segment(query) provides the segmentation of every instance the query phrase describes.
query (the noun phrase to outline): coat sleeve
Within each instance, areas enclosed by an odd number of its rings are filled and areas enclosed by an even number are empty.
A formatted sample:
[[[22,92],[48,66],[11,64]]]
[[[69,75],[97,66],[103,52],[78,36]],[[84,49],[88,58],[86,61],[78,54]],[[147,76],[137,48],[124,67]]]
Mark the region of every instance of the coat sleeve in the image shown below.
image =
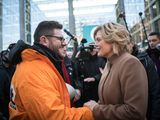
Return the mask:
[[[125,62],[125,66],[124,64],[121,64],[119,67],[120,70],[118,74],[119,74],[119,80],[120,88],[123,98],[122,97],[123,101],[121,104],[109,104],[107,105],[103,104],[99,104],[95,106],[93,110],[93,114],[96,120],[104,120],[102,119],[111,120],[144,120],[146,115],[147,105],[148,87],[147,80],[148,82],[147,77],[145,71],[142,65],[137,59],[132,59],[134,60],[129,60]]]
[[[5,92],[8,88],[7,87],[9,86],[6,86],[6,82],[8,81],[7,78],[8,80],[7,74],[2,66],[0,66],[0,78],[1,76],[0,81],[0,111],[2,112],[3,111],[4,113],[4,107],[6,107],[5,104]],[[9,84],[9,83],[8,82],[8,84]]]
[[[47,72],[35,70],[36,68],[27,74],[27,71],[23,77],[23,78],[26,82],[21,85],[20,86],[19,90],[20,98],[24,107],[24,108],[27,112],[28,116],[29,114],[30,119],[36,120],[91,120],[93,119],[91,110],[90,109],[86,107],[76,108],[71,108],[68,106],[64,104],[67,100],[63,99],[63,98],[60,94],[64,94],[65,97],[66,95],[66,90],[65,90],[61,93],[60,93],[61,85],[58,81],[61,81],[56,77],[56,74],[52,75],[48,74],[49,68]],[[51,78],[51,76],[53,77],[55,78]]]

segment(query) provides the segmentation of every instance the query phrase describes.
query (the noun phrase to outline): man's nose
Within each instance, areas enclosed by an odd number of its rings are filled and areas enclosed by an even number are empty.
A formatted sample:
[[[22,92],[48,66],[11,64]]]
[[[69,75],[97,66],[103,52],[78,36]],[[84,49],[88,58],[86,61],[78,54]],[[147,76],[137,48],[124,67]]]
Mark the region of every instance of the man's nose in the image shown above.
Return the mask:
[[[151,40],[150,44],[152,45],[153,43]]]
[[[62,46],[66,46],[67,45],[66,41],[63,41],[62,44]]]

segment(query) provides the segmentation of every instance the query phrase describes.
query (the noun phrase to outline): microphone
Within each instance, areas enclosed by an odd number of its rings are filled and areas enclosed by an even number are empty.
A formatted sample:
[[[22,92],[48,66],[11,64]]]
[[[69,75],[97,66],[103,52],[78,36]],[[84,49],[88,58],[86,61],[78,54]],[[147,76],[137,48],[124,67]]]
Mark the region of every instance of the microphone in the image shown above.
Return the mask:
[[[160,51],[160,44],[157,44],[156,47],[156,49]]]
[[[70,33],[70,32],[65,29],[64,30],[64,31],[67,35],[71,37],[71,39],[75,40],[76,41],[77,40],[75,36]]]

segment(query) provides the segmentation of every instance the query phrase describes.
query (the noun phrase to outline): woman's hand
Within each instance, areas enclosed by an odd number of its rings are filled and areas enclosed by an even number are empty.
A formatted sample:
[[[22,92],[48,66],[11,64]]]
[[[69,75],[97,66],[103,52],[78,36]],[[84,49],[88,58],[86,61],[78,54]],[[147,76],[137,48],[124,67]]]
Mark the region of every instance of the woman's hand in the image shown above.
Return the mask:
[[[85,105],[82,106],[89,107],[93,112],[93,108],[97,105],[99,104],[95,101],[93,100],[91,100],[89,101],[83,104]]]

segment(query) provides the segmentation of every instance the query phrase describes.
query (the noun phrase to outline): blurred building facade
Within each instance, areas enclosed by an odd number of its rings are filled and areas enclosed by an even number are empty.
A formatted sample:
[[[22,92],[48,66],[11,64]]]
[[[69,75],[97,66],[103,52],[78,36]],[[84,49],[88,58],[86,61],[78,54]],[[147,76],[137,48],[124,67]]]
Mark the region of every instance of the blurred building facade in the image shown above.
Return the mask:
[[[115,3],[117,3],[112,1],[118,1],[116,0],[109,1],[107,0],[33,0],[37,5],[42,12],[45,13],[46,18],[49,20],[57,20],[61,23],[63,24],[64,28],[68,29],[72,34],[83,37],[83,30],[84,26],[93,25],[98,25],[108,21],[116,21],[115,18],[116,18],[115,13]]]
[[[139,18],[138,14],[139,12],[143,12],[144,10],[144,0],[118,0],[116,6],[116,12],[117,22],[121,23],[125,25],[125,24],[122,17],[121,18],[120,14],[125,14],[125,18],[127,22],[127,24],[129,28],[129,29],[133,27],[135,23],[136,24],[138,21],[139,23]]]
[[[0,51],[7,48],[10,43],[13,43],[18,41],[16,40],[22,39],[26,42],[30,44],[34,43],[33,42],[33,33],[36,27],[40,21],[47,20],[56,20],[63,24],[64,28],[70,30],[73,34],[84,37],[83,36],[83,27],[89,25],[98,25],[108,21],[115,21],[116,16],[115,15],[115,11],[114,7],[116,2],[114,4],[113,1],[118,1],[116,0],[111,1],[101,0],[0,0],[0,9],[2,9],[0,13],[0,32],[1,36],[0,41]],[[75,18],[74,18],[73,22],[69,20],[69,15],[72,11],[72,16],[73,14]],[[67,3],[72,3],[73,9],[69,12],[69,8],[70,4]],[[74,24],[75,24],[75,28],[74,29]],[[71,30],[72,27],[74,30]]]
[[[10,43],[15,42],[16,42],[16,39],[20,39],[20,34],[19,13],[19,0],[1,0],[2,2],[2,32],[1,30],[2,34],[2,38],[1,43],[0,45],[2,49],[7,48]]]
[[[154,31],[160,32],[160,1],[158,0],[145,0],[144,6],[145,4],[144,14],[142,15],[144,23],[145,28],[147,35],[151,32]],[[135,39],[138,39],[142,41],[146,39],[144,32],[144,27],[142,25],[142,21],[140,21],[136,24],[135,24],[133,28],[131,29],[132,35]]]
[[[160,33],[160,0],[118,0],[116,6],[116,12],[117,22],[121,23],[121,24],[125,25],[125,24],[122,18],[119,17],[120,13],[123,12],[125,13],[125,16],[127,24],[129,28],[129,30],[132,36],[136,43],[143,42],[147,42],[147,38],[145,34],[145,31],[147,35],[152,31],[159,31]],[[141,17],[139,14],[141,11]],[[143,25],[142,23],[143,21]]]
[[[21,39],[25,41],[25,42],[30,44],[31,42],[31,21],[30,0],[1,0],[1,14],[1,27],[0,31],[1,35],[0,44],[0,50],[5,49],[7,48],[9,44],[17,42],[17,40]]]
[[[0,50],[7,48],[10,43],[17,42],[17,40],[22,39],[29,44],[33,44],[33,34],[36,27],[40,21],[47,20],[56,20],[63,24],[64,28],[65,28],[71,31],[71,33],[81,37],[83,36],[85,26],[95,26],[106,22],[111,21],[115,22],[116,21],[127,26],[130,32],[137,43],[143,41],[145,37],[144,31],[139,14],[139,12],[142,12],[142,17],[146,30],[147,35],[152,31],[160,31],[160,0],[115,0],[111,1],[105,0],[0,0]],[[119,14],[123,13],[126,20],[126,24],[123,18]],[[115,1],[115,3],[112,2]],[[71,8],[73,9],[68,9]]]
[[[0,50],[2,50],[2,15],[3,17],[2,10],[2,1],[0,1]]]

